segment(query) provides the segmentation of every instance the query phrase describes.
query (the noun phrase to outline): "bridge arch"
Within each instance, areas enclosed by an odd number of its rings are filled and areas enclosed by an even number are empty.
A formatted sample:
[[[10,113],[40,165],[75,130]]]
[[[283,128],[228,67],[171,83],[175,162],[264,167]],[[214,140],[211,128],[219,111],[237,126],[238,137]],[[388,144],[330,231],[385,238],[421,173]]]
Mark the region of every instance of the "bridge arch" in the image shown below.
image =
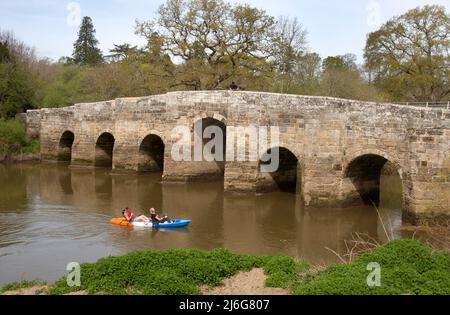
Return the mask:
[[[149,133],[140,143],[139,149],[138,168],[138,172],[163,172],[164,170],[165,144],[161,136],[154,133]]]
[[[71,162],[72,153],[72,149],[75,138],[75,136],[73,132],[69,130],[66,130],[61,136],[59,143],[58,152],[58,161],[63,161],[67,162],[67,161]]]
[[[111,132],[104,132],[97,138],[95,150],[95,167],[105,167],[112,168],[113,164],[113,156],[115,141],[115,139]]]
[[[389,163],[391,175],[398,176],[401,182],[402,203],[405,203],[406,184],[405,186],[406,179],[400,162],[389,154],[378,150],[362,150],[354,153],[348,161],[348,162],[343,169],[343,178],[351,179],[350,180],[362,201],[367,204],[374,204],[378,206],[380,201],[380,196],[381,178],[384,167]]]
[[[283,146],[279,146],[277,147],[273,147],[267,150],[261,157],[258,168],[259,177],[257,183],[257,192],[264,192],[277,190],[285,192],[298,193],[301,191],[302,166],[299,157],[292,151]]]
[[[202,115],[196,116],[193,120],[193,125],[195,126],[199,121],[207,119],[212,119],[221,123],[225,125],[227,125],[228,121],[228,119],[224,116],[222,114],[216,113],[211,114],[207,113],[203,113]]]

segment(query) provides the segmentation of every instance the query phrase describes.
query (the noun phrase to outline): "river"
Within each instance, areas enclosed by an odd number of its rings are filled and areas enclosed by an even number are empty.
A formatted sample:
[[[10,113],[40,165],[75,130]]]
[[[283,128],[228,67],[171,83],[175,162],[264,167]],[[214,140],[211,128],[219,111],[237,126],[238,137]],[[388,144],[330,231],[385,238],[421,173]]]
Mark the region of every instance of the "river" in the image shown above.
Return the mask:
[[[305,210],[299,197],[293,194],[278,192],[252,196],[237,196],[224,193],[222,182],[177,185],[161,184],[161,174],[137,175],[112,175],[106,169],[72,169],[65,165],[43,165],[22,165],[0,166],[0,285],[22,279],[39,279],[51,282],[66,274],[66,265],[70,262],[93,262],[108,255],[121,255],[135,250],[181,248],[192,248],[209,250],[220,247],[239,253],[266,255],[284,254],[305,259],[315,264],[328,264],[339,260],[327,247],[341,253],[345,251],[345,243],[355,232],[366,233],[380,241],[386,241],[386,235],[375,207],[361,206],[342,209],[329,208]],[[127,206],[131,207],[136,213],[146,212],[152,207],[175,218],[192,219],[192,224],[188,229],[172,230],[138,230],[109,225],[109,219],[121,216],[120,210]],[[401,236],[401,184],[398,176],[382,176],[380,211],[388,231],[397,238]]]

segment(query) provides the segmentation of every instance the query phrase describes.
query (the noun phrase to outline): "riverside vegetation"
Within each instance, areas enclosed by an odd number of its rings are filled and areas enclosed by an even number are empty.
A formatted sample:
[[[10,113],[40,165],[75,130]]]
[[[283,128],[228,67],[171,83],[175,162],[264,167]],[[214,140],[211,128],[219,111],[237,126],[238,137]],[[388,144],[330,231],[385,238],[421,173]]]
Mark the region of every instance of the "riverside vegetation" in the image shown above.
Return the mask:
[[[0,119],[0,163],[4,160],[6,161],[12,157],[22,154],[38,154],[40,151],[40,146],[39,141],[35,140],[28,140],[26,133],[26,127],[24,122],[15,119],[11,120],[4,120]]]
[[[39,293],[60,295],[78,291],[84,291],[89,294],[99,294],[162,295],[201,294],[200,286],[205,285],[213,287],[221,285],[222,281],[241,271],[249,271],[254,268],[263,268],[267,277],[266,283],[267,287],[288,289],[291,294],[300,295],[376,295],[380,294],[397,295],[403,294],[426,295],[450,295],[450,253],[443,251],[434,251],[428,246],[416,240],[398,240],[392,241],[365,254],[346,264],[335,264],[319,271],[304,261],[297,261],[291,257],[283,256],[258,256],[234,254],[226,250],[219,249],[208,252],[193,250],[175,250],[134,252],[122,257],[109,257],[101,259],[95,263],[81,264],[81,287],[68,288],[65,276]],[[377,262],[381,267],[381,287],[370,287],[366,284],[369,273],[367,269],[368,263]],[[43,284],[40,282],[26,281],[5,286],[1,292],[9,291]]]

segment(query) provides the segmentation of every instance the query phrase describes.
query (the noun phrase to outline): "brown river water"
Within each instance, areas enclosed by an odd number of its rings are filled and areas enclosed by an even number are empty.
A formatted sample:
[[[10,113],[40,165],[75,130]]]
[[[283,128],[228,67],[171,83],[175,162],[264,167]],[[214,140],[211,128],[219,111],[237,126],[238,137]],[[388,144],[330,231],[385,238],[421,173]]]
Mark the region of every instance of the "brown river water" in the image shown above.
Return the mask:
[[[66,165],[20,165],[6,166],[0,165],[0,285],[22,279],[40,279],[52,282],[66,274],[66,265],[71,262],[93,262],[105,256],[122,255],[135,250],[181,248],[192,248],[206,250],[217,248],[226,248],[238,253],[265,255],[283,254],[305,259],[316,264],[328,264],[339,260],[327,247],[342,253],[345,249],[344,240],[349,240],[354,232],[367,233],[378,240],[385,241],[386,237],[375,207],[363,206],[346,208],[304,209],[299,197],[293,194],[278,192],[252,196],[237,196],[224,193],[222,182],[175,185],[161,184],[161,174],[137,175],[111,175],[108,170],[101,169],[89,170],[71,169]],[[172,230],[132,229],[109,225],[109,219],[121,216],[120,210],[127,206],[131,207],[135,213],[148,212],[149,207],[154,207],[161,213],[167,213],[171,218],[192,219],[190,228]],[[401,186],[399,176],[382,176],[380,210],[383,220],[396,238],[401,237]]]

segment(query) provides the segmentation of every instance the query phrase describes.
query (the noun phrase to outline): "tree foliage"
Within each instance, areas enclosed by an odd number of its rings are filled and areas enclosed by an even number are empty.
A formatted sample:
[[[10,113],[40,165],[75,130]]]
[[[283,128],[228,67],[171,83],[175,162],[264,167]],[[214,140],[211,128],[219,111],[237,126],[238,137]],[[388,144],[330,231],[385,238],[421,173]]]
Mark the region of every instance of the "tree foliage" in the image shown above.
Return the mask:
[[[98,41],[95,36],[96,31],[93,24],[91,17],[84,17],[82,21],[78,35],[78,38],[74,44],[74,49],[72,58],[72,62],[76,64],[85,65],[95,65],[103,63],[103,57],[101,52],[98,46]]]
[[[14,38],[11,33],[0,33],[0,119],[12,118],[18,113],[33,106],[33,85],[32,78],[27,75],[25,64],[25,56],[20,55],[21,46],[16,44],[18,43]]]
[[[259,72],[266,71],[266,60],[270,55],[270,46],[271,32],[276,21],[264,11],[247,5],[231,5],[221,0],[169,0],[159,8],[159,15],[155,20],[138,22],[136,32],[145,37],[150,41],[157,33],[161,41],[161,50],[176,60],[182,61],[177,70],[178,78],[171,87],[182,86],[196,90],[203,89],[215,89],[245,72]]]
[[[450,18],[444,7],[435,5],[427,5],[409,11],[401,16],[393,18],[386,23],[377,31],[369,34],[365,50],[366,67],[370,70],[376,85],[381,89],[389,93],[391,97],[395,99],[419,101],[433,101],[448,100],[450,95],[450,87],[449,83],[450,73]]]
[[[353,54],[344,54],[346,55],[336,56],[330,56],[324,59],[322,66],[324,72],[331,70],[345,70],[349,71],[353,70],[357,70],[358,67],[356,62],[357,58],[357,56]]]

